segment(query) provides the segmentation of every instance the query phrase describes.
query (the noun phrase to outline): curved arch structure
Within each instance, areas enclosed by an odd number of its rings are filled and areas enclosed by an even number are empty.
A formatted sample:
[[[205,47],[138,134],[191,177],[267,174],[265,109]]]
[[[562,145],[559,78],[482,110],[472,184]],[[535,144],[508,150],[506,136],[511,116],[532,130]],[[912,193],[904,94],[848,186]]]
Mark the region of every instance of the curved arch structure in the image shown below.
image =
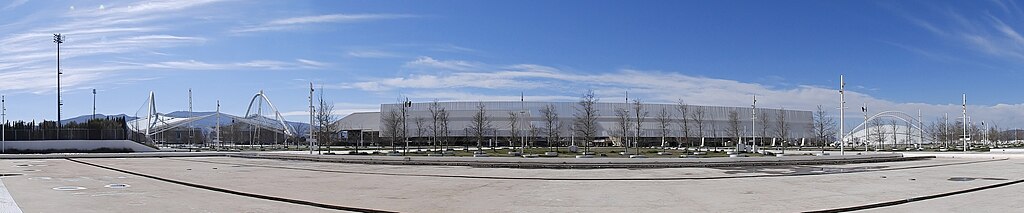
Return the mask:
[[[897,111],[884,111],[871,116],[860,124],[854,128],[843,137],[855,138],[854,134],[860,131],[866,131],[867,126],[868,122],[873,120],[885,118],[894,119],[900,120],[910,124],[911,130],[917,130],[918,134],[911,134],[909,129],[905,131],[902,135],[908,135],[920,137],[924,137],[924,130],[922,126],[919,126],[922,122],[916,118],[910,115],[903,112]]]
[[[246,113],[245,117],[240,117],[224,114],[219,114],[240,122],[260,127],[289,136],[296,136],[294,128],[289,125],[274,105],[270,101],[262,91],[253,96]],[[145,117],[136,115],[137,119],[127,122],[134,124],[129,126],[130,130],[144,134],[148,139],[152,136],[190,123],[199,120],[218,115],[220,112],[202,116],[188,117],[175,117],[159,113],[156,108],[155,101],[155,94],[152,91],[143,106],[146,112]],[[251,114],[251,108],[256,101],[266,102],[274,114],[274,118],[270,118],[257,114]]]
[[[292,127],[288,125],[286,121],[277,108],[272,103],[262,90],[254,95],[250,102],[245,115],[240,121],[253,125],[269,128],[277,132],[279,132],[288,136],[296,136],[295,132]],[[265,117],[259,114],[251,114],[252,106],[258,101],[262,101],[267,103],[274,115],[273,119]],[[260,104],[259,107],[263,107]]]

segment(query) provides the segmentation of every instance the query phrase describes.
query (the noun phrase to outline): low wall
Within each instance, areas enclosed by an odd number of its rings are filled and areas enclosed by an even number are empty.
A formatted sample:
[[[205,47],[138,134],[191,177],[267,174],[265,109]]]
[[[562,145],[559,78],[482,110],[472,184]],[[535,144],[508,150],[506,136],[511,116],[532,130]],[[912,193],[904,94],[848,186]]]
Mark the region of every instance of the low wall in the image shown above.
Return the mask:
[[[2,144],[4,150],[32,150],[36,151],[51,150],[79,150],[86,151],[104,148],[111,149],[130,149],[136,152],[151,152],[159,150],[128,140],[44,140],[42,141],[5,141]]]
[[[990,149],[989,152],[994,153],[1024,153],[1024,149],[1016,148],[1009,149],[1005,148],[999,148],[997,149]]]

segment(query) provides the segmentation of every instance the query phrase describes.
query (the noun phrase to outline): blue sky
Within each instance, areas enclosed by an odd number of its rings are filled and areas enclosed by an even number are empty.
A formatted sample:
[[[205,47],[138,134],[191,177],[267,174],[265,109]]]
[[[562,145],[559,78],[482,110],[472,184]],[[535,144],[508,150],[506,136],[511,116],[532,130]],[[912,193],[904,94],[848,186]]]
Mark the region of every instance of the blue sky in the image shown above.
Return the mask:
[[[943,113],[959,114],[960,93],[968,93],[973,120],[984,120],[1006,127],[1021,127],[1024,110],[1020,97],[1012,92],[1024,78],[1024,36],[1020,36],[1024,12],[1014,1],[480,1],[246,1],[217,0],[185,1],[0,1],[0,93],[7,95],[9,119],[55,119],[55,50],[51,33],[65,33],[68,42],[63,45],[64,116],[91,114],[91,88],[99,90],[98,112],[103,114],[136,113],[153,90],[160,112],[187,110],[187,90],[192,87],[196,111],[212,111],[219,99],[224,112],[243,115],[252,95],[262,89],[290,120],[305,120],[309,81],[323,88],[327,99],[336,103],[337,114],[373,110],[404,95],[419,103],[432,100],[518,100],[522,91],[528,100],[573,101],[586,89],[594,89],[603,101],[620,101],[625,91],[648,102],[670,103],[682,99],[691,104],[747,106],[755,94],[761,107],[811,110],[818,104],[830,109],[838,107],[837,85],[840,73],[847,76],[850,106],[868,105],[872,111],[897,110],[915,114],[920,109],[929,122]],[[850,118],[863,117],[855,109]]]

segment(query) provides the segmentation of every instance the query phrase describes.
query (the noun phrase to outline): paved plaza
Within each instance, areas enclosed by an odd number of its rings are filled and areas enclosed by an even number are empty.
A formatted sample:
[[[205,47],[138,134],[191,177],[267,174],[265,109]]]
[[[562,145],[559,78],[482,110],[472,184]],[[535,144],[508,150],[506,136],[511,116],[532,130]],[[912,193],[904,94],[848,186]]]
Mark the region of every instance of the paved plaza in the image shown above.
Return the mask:
[[[1006,183],[1002,186],[901,204],[867,209],[871,211],[896,212],[1010,212],[1024,209],[1024,197],[1018,196],[1024,185],[1014,183],[1024,178],[1024,159],[994,156],[984,158],[936,158],[923,160],[864,164],[704,168],[618,169],[527,169],[436,166],[376,165],[226,157],[98,158],[48,159],[13,159],[0,161],[1,181],[18,207],[25,212],[331,212],[333,207],[402,212],[709,212],[793,212],[827,210],[896,201]]]

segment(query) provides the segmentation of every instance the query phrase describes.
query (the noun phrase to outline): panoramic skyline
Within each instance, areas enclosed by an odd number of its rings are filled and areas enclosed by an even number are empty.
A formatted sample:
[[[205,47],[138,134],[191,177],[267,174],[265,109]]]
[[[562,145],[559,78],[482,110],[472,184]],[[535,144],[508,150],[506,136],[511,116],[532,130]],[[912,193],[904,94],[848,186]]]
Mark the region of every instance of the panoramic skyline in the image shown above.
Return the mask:
[[[871,113],[896,109],[914,115],[921,109],[926,123],[949,112],[951,119],[959,117],[961,93],[967,93],[971,119],[1010,128],[1024,127],[1024,103],[1012,94],[1015,83],[1024,80],[1024,39],[1016,22],[1024,19],[1024,10],[1013,1],[960,2],[818,1],[779,1],[651,2],[645,5],[608,1],[522,1],[510,2],[442,1],[420,2],[306,1],[268,2],[242,1],[14,1],[0,2],[0,93],[7,96],[8,120],[55,120],[55,86],[56,48],[51,35],[58,32],[68,37],[62,47],[63,119],[92,113],[92,89],[98,89],[98,114],[132,114],[142,107],[150,91],[156,92],[157,109],[164,113],[188,110],[187,89],[192,88],[195,111],[214,111],[219,99],[224,113],[243,114],[251,96],[262,89],[290,121],[307,121],[309,81],[314,82],[336,106],[336,114],[378,110],[379,103],[392,103],[404,95],[416,102],[519,100],[521,91],[527,101],[576,101],[585,90],[593,89],[603,102],[621,102],[625,91],[649,103],[674,103],[680,98],[693,105],[749,106],[752,95],[758,96],[758,107],[812,110],[819,104],[828,109],[838,108],[839,74],[847,75],[847,118],[857,122],[864,117],[858,108],[866,103]]]

